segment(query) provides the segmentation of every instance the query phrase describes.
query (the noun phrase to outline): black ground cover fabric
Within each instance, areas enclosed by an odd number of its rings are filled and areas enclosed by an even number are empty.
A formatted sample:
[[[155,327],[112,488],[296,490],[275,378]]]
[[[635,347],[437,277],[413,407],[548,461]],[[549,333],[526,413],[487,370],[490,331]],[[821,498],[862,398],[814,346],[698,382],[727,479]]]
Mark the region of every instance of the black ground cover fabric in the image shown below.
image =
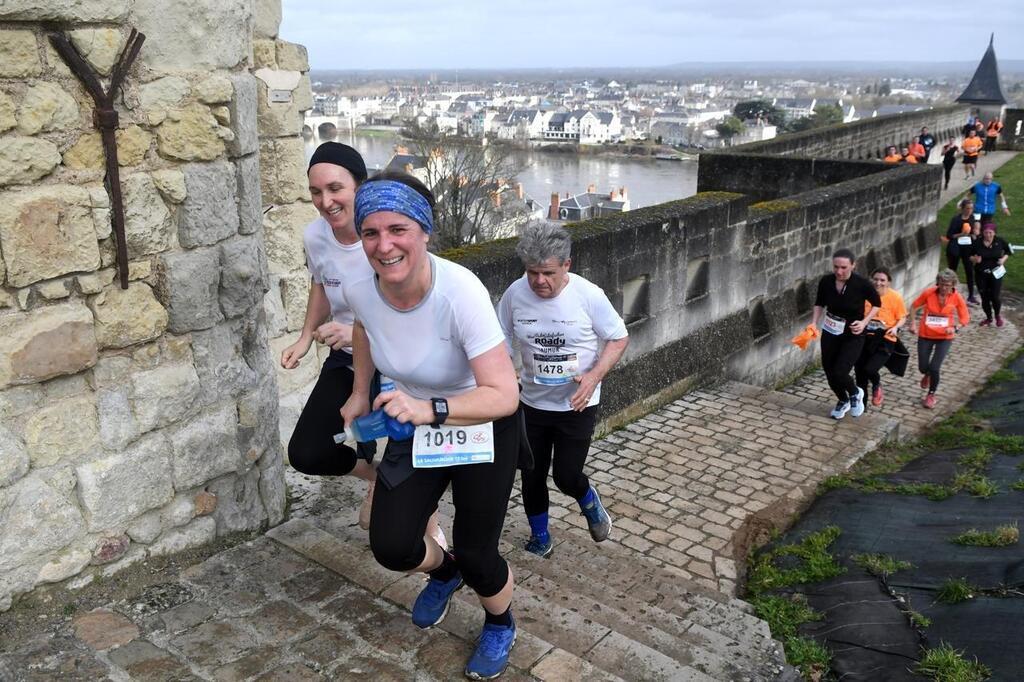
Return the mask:
[[[1010,485],[1024,478],[1024,471],[1018,468],[1024,456],[995,453],[984,474],[998,486],[1000,493],[986,500],[963,492],[939,502],[920,496],[863,492],[848,488],[832,490],[821,496],[787,534],[772,545],[797,542],[809,533],[835,524],[842,532],[829,549],[847,573],[825,582],[790,588],[806,597],[809,605],[824,614],[823,620],[801,626],[800,633],[825,643],[833,654],[832,671],[839,680],[923,680],[912,672],[924,646],[931,647],[946,643],[989,666],[993,680],[1024,681],[1024,551],[1022,542],[999,548],[960,546],[949,539],[970,529],[991,530],[1003,524],[1016,524],[1024,530],[1024,491],[1013,491]],[[999,384],[972,401],[970,408],[989,418],[999,433],[1024,435],[1024,379]],[[930,452],[884,480],[896,483],[947,483],[955,476],[957,459],[968,450]],[[850,557],[859,554],[881,554],[912,563],[912,568],[896,572],[883,581],[859,568]],[[952,605],[938,603],[934,596],[943,583],[961,577],[980,590],[973,599]],[[905,612],[911,609],[932,620],[929,626],[916,630]],[[1023,357],[1013,366],[1019,377],[1024,375]]]

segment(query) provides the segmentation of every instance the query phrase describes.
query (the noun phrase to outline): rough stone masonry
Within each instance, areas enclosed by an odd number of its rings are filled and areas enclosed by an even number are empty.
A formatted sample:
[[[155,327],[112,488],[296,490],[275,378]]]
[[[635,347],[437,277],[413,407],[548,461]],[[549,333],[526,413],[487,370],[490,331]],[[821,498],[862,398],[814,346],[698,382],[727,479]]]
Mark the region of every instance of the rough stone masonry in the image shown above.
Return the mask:
[[[145,558],[204,544],[220,534],[278,524],[284,516],[285,492],[272,341],[300,327],[307,285],[299,230],[316,214],[306,197],[300,116],[312,105],[305,48],[276,39],[281,16],[280,0],[88,0],[6,0],[0,7],[0,612],[9,608],[14,597],[40,584],[68,580],[80,585]],[[124,291],[115,282],[114,247],[99,131],[92,126],[92,101],[49,43],[47,30],[62,29],[93,69],[106,78],[133,27],[146,35],[145,45],[115,100],[120,120],[117,141],[124,198],[130,286]],[[317,360],[311,356],[288,389],[299,389]]]

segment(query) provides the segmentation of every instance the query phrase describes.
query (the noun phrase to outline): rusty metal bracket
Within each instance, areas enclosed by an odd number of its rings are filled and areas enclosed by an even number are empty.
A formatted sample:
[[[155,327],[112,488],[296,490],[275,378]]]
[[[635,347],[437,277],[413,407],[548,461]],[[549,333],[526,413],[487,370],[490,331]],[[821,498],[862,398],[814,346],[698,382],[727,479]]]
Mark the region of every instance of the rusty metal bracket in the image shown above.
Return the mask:
[[[119,165],[117,152],[116,133],[119,123],[118,114],[114,107],[114,100],[128,70],[138,54],[145,39],[144,34],[132,29],[125,46],[112,70],[108,90],[104,90],[98,75],[76,49],[64,34],[58,33],[51,34],[49,38],[55,49],[92,97],[95,103],[93,114],[93,124],[100,131],[105,157],[106,172],[105,183],[111,203],[111,219],[116,245],[116,260],[122,289],[128,289],[128,265],[123,200],[119,176]]]

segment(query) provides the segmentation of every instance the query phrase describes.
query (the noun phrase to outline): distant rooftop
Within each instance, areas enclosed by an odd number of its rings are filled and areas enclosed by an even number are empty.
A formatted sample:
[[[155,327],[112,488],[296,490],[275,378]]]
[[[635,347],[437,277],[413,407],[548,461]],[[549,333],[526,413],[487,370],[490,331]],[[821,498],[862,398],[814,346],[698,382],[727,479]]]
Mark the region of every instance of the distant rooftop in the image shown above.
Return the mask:
[[[997,61],[994,50],[994,34],[991,35],[989,45],[980,62],[968,86],[955,101],[970,104],[988,104],[1003,105],[1007,102],[1001,90]]]

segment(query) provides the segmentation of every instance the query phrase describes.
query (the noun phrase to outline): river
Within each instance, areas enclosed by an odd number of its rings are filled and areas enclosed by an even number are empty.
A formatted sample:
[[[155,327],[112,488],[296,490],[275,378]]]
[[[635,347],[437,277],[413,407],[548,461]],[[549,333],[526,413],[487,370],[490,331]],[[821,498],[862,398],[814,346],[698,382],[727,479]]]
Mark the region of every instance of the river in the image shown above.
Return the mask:
[[[548,206],[551,193],[557,192],[562,196],[584,192],[589,184],[594,184],[597,191],[604,192],[614,188],[625,187],[633,209],[691,196],[696,193],[697,175],[697,162],[689,160],[678,162],[632,158],[533,151],[525,151],[517,155],[517,163],[522,169],[517,176],[525,192],[543,206]],[[397,136],[378,133],[372,135],[362,134],[339,135],[337,140],[353,146],[363,155],[370,173],[385,166],[392,156],[394,147],[398,142]],[[306,140],[307,158],[311,155],[318,141]]]

